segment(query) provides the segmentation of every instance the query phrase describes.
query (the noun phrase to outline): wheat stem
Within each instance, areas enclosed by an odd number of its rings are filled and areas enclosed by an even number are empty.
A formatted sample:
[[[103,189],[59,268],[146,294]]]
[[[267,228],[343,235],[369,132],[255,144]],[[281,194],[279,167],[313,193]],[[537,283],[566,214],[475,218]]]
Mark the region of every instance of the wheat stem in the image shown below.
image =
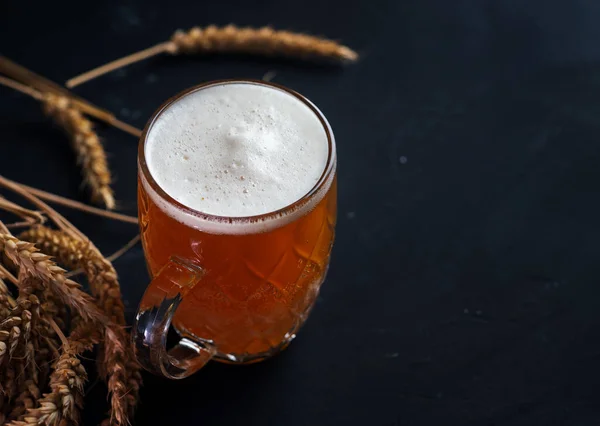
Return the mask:
[[[135,236],[128,242],[122,247],[112,254],[106,258],[109,262],[113,262],[124,254],[139,242],[141,238],[140,234],[138,234]]]
[[[0,84],[13,89],[29,96],[39,101],[43,101],[43,95],[38,91],[26,85],[20,83],[14,80],[1,76],[0,77]]]
[[[87,240],[86,236],[74,226],[63,216],[35,195],[30,192],[21,185],[0,175],[0,185],[20,195],[39,208],[45,213],[52,222],[62,230],[72,236],[83,240]]]
[[[33,226],[34,226],[39,223],[29,220],[24,220],[26,221],[21,221],[9,223],[5,225],[7,230],[14,229],[27,228]]]
[[[0,196],[0,208],[20,217],[24,219],[29,219],[29,223],[36,223],[41,224],[45,222],[45,217],[41,214],[39,212],[27,209]]]
[[[162,53],[168,52],[171,44],[170,42],[165,42],[126,56],[118,59],[77,76],[67,81],[65,85],[69,88],[73,88],[83,83],[118,69],[154,56],[156,56]]]

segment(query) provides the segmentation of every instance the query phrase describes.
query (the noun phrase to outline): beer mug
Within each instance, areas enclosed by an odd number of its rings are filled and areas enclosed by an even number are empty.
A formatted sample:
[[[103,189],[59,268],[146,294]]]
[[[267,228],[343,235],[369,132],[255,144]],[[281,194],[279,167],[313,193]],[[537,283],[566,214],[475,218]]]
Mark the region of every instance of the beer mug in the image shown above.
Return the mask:
[[[147,265],[152,279],[140,303],[132,333],[132,340],[136,358],[145,369],[162,376],[175,379],[186,377],[203,367],[211,359],[221,362],[242,364],[256,362],[270,357],[288,345],[306,320],[315,301],[328,269],[336,222],[336,154],[334,137],[328,122],[316,106],[300,94],[275,84],[250,80],[224,80],[203,84],[180,93],[161,106],[146,125],[139,144],[138,171],[138,202],[141,237]],[[322,171],[308,190],[292,202],[281,208],[256,215],[232,216],[213,214],[189,207],[168,194],[152,175],[147,149],[149,139],[160,141],[158,134],[167,135],[170,130],[167,124],[155,131],[156,124],[165,113],[176,114],[178,105],[191,95],[202,97],[203,91],[218,86],[230,94],[242,89],[249,84],[264,98],[285,95],[309,111],[318,122],[323,138]],[[195,124],[186,129],[185,119],[175,117],[173,127],[183,134],[193,133]],[[312,163],[302,155],[283,159],[296,162],[309,170]],[[177,341],[167,350],[167,334],[171,326],[178,333]],[[299,185],[296,181],[286,183],[285,178],[281,187],[291,190]],[[159,151],[154,161],[160,162],[172,153]],[[218,105],[226,105],[221,98],[210,111],[218,114]],[[288,123],[298,129],[308,118],[303,116],[300,123]],[[278,99],[269,111],[276,111],[280,106]],[[248,108],[252,109],[253,99],[248,97]],[[206,117],[199,110],[197,119],[202,120]],[[252,187],[257,194],[262,188]],[[186,181],[187,188],[195,188]],[[205,119],[210,121],[212,112]]]

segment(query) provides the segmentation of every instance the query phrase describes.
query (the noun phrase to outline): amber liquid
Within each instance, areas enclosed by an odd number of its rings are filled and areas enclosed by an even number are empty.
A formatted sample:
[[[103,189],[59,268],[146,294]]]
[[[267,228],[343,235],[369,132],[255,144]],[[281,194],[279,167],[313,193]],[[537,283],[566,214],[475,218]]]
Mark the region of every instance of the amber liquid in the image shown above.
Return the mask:
[[[185,297],[175,314],[173,325],[182,334],[214,341],[220,354],[234,354],[238,359],[251,360],[281,346],[301,326],[314,302],[327,270],[333,241],[336,218],[336,180],[334,179],[327,193],[314,209],[293,222],[264,233],[240,235],[212,234],[193,229],[177,221],[160,209],[148,195],[142,184],[138,185],[139,216],[143,245],[149,270],[153,276],[166,264],[172,255],[191,260],[202,266],[206,274]]]

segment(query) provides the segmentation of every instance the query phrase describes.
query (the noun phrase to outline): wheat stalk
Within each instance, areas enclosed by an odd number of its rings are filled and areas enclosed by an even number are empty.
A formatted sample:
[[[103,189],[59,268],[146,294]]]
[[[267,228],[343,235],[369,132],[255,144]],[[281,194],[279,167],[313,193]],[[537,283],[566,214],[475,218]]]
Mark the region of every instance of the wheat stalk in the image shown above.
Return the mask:
[[[93,202],[102,203],[109,209],[113,209],[115,205],[114,195],[110,186],[111,178],[105,151],[97,134],[93,129],[93,124],[77,109],[73,107],[68,98],[47,93],[43,102],[45,113],[52,117],[68,133],[82,169],[84,180],[91,192]]]
[[[25,315],[25,321],[20,321],[22,331],[30,328],[24,324],[37,322],[31,343],[15,349],[26,361],[33,346],[35,362],[40,368],[37,383],[46,384],[47,360],[70,355],[73,363],[77,355],[97,344],[102,344],[99,354],[99,370],[105,377],[110,391],[111,411],[110,424],[126,425],[137,402],[141,380],[140,371],[128,344],[123,306],[116,272],[111,264],[85,236],[57,212],[21,186],[0,176],[0,185],[19,193],[34,204],[62,230],[57,231],[41,227],[31,229],[37,231],[23,234],[32,239],[46,238],[46,242],[38,241],[44,251],[57,256],[61,262],[71,269],[79,267],[85,271],[99,309],[89,305],[93,299],[81,291],[78,285],[65,277],[65,272],[30,243],[14,238],[0,221],[0,255],[20,272],[18,279],[7,269],[0,269],[2,276],[11,280],[19,288],[20,306],[30,308],[31,316]],[[16,359],[7,370],[6,378],[1,383],[6,385],[11,397],[16,396],[10,406],[1,407],[0,417],[9,414],[10,425],[56,424],[76,421],[78,410],[69,408],[77,406],[77,390],[60,381],[62,368],[58,364],[50,377],[52,391],[41,398],[31,382],[19,378],[36,377],[31,371],[23,374],[31,363],[25,362],[19,364]],[[71,307],[75,318],[71,322],[72,331],[67,342],[61,330],[66,328],[60,316],[65,307]],[[5,301],[7,319],[11,313],[11,299],[6,286],[0,282],[0,314]],[[38,312],[34,314],[34,303],[28,299],[39,295]],[[5,327],[14,326],[19,320],[12,319],[4,322]],[[9,356],[10,344],[4,344],[5,354]],[[10,340],[10,333],[5,340]]]
[[[16,302],[10,304],[12,308],[5,320],[0,323],[0,336],[10,343],[2,346],[4,354],[11,358],[8,363],[1,365],[0,376],[4,391],[4,397],[10,400],[14,400],[9,412],[6,406],[4,415],[10,413],[9,419],[15,419],[24,414],[27,409],[34,407],[39,396],[39,384],[45,382],[46,374],[46,365],[50,356],[58,352],[43,349],[53,345],[46,340],[53,338],[47,331],[56,321],[51,318],[43,318],[47,315],[42,308],[40,300],[36,294],[49,295],[39,279],[20,273],[19,285],[19,295]],[[3,295],[10,299],[10,294]]]
[[[36,338],[39,333],[38,328],[40,325],[41,316],[40,314],[41,302],[39,298],[35,293],[35,289],[39,290],[42,288],[36,281],[28,280],[24,280],[21,284],[19,291],[19,295],[17,299],[17,303],[21,313],[21,328],[23,332],[23,336],[24,350],[22,356],[25,364],[25,368],[29,368],[30,376],[37,382],[38,371],[35,365],[35,357],[37,346],[37,342]]]
[[[127,336],[123,329],[119,328],[107,328],[105,333],[104,350],[100,364],[100,373],[106,377],[108,388],[110,392],[111,409],[110,416],[110,423],[116,425],[127,425],[129,416],[133,414],[138,397],[141,380],[141,376],[139,373],[139,368],[136,363],[134,372],[128,370],[134,366],[132,362],[131,353],[127,348],[128,341]]]
[[[19,238],[25,241],[32,242],[45,253],[55,257],[66,267],[70,269],[82,268],[86,272],[92,293],[96,298],[98,304],[114,323],[121,325],[125,325],[124,307],[121,297],[117,274],[113,266],[93,247],[86,241],[82,241],[69,236],[63,232],[55,230],[42,226],[36,226],[20,234]]]
[[[314,36],[287,31],[275,30],[271,27],[253,28],[248,27],[242,28],[232,25],[221,27],[211,25],[205,28],[195,27],[186,32],[181,30],[175,32],[169,41],[159,44],[104,65],[75,77],[66,82],[67,87],[72,88],[90,80],[117,69],[162,53],[167,53],[172,55],[183,54],[214,53],[245,53],[272,56],[278,55],[301,58],[321,58],[344,62],[350,62],[358,60],[358,54],[353,50],[334,41]]]
[[[90,189],[92,201],[103,204],[109,209],[113,209],[115,205],[114,195],[110,187],[111,177],[105,151],[96,132],[94,131],[92,122],[86,118],[80,110],[76,108],[68,97],[51,93],[42,93],[23,85],[0,76],[0,83],[30,95],[42,103],[44,112],[66,131],[70,138],[72,146],[77,156],[82,172],[86,186]]]
[[[280,55],[303,58],[318,57],[344,61],[355,61],[358,57],[357,53],[345,46],[341,45],[334,41],[309,35],[287,31],[275,30],[271,27],[253,28],[248,27],[242,28],[232,25],[221,27],[211,25],[205,28],[195,27],[186,32],[179,30],[172,37],[167,49],[168,53],[175,54],[185,53],[189,54],[219,52],[246,53],[269,55]]]
[[[65,271],[59,267],[46,255],[42,253],[31,243],[22,241],[8,234],[0,234],[0,252],[2,252],[26,274],[41,279],[66,306],[70,306],[76,313],[86,320],[99,324],[108,324],[109,320],[94,304],[92,299],[87,293],[83,292],[78,283],[65,278]]]
[[[37,226],[22,233],[19,237],[24,240],[32,242],[44,252],[56,257],[61,263],[70,269],[82,268],[86,273],[90,287],[99,307],[109,316],[110,320],[121,327],[125,326],[125,318],[124,311],[117,274],[111,263],[107,260],[94,248],[85,242],[71,237],[62,232],[42,226]],[[99,367],[101,374],[105,376],[111,396],[111,421],[115,424],[122,425],[127,423],[128,415],[132,414],[138,399],[141,382],[141,374],[131,352],[128,348],[128,337],[122,328],[112,327],[105,330],[104,349],[99,351]]]

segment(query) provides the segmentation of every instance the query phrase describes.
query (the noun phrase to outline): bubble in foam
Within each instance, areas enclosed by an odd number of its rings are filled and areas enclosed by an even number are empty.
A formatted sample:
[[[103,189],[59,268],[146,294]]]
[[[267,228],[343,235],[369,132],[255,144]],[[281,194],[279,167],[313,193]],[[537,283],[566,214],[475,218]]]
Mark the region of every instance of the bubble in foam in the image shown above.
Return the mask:
[[[190,93],[169,106],[154,122],[147,137],[145,153],[149,171],[160,187],[173,198],[192,209],[217,216],[240,217],[255,216],[282,209],[303,197],[318,181],[326,166],[328,155],[327,135],[320,120],[310,108],[298,99],[282,90],[258,84],[241,82],[215,85]]]

